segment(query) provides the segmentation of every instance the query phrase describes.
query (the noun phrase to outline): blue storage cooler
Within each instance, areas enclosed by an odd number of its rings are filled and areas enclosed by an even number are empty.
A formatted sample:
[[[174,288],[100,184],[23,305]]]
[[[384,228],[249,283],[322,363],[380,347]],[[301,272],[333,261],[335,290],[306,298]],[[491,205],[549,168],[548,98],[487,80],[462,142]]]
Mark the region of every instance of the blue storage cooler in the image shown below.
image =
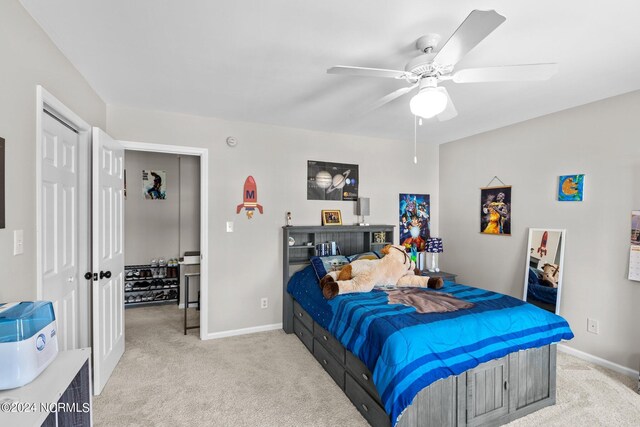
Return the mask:
[[[55,358],[58,352],[55,316],[51,302],[45,301],[10,303],[0,304],[0,390],[10,389],[22,386],[34,380]]]

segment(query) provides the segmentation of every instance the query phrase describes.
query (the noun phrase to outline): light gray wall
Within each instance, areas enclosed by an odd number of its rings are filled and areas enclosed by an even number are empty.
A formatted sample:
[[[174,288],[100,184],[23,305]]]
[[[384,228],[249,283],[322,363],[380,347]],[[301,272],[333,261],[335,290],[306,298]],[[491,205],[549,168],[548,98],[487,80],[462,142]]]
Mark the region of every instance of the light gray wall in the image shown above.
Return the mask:
[[[424,143],[419,144],[419,165],[413,165],[412,142],[386,140],[308,131],[249,123],[235,122],[177,114],[154,112],[108,105],[108,131],[116,139],[202,147],[209,148],[209,232],[208,265],[210,274],[209,295],[209,332],[225,331],[281,322],[282,263],[281,234],[286,212],[292,211],[294,225],[319,225],[321,209],[337,208],[342,210],[344,224],[355,223],[354,202],[306,201],[307,160],[320,160],[359,164],[360,168],[360,195],[371,198],[371,213],[367,222],[397,224],[398,194],[402,192],[426,193],[431,195],[433,213],[438,211],[438,147]],[[236,206],[242,202],[242,188],[247,175],[252,175],[257,181],[258,200],[264,207],[264,215],[257,213],[250,221],[243,212],[236,214]],[[231,134],[239,139],[238,147],[229,148],[224,141]],[[235,233],[225,233],[225,221],[235,221]],[[260,309],[260,297],[269,297],[269,309]],[[439,219],[434,215],[431,228],[437,233]],[[412,126],[412,121],[399,125]]]
[[[132,151],[127,150],[125,154],[125,167],[127,175],[127,197],[125,201],[125,265],[149,264],[151,260],[162,257],[166,260],[179,257],[179,234],[180,228],[179,219],[180,207],[179,202],[180,198],[179,159],[175,154],[151,153]],[[167,198],[163,200],[148,200],[144,198],[142,188],[142,170],[162,170],[166,172],[166,190]]]
[[[3,60],[0,69],[0,136],[6,138],[6,228],[0,230],[0,301],[15,301],[36,299],[36,172],[33,167],[36,157],[36,85],[40,84],[90,124],[105,128],[106,106],[77,71],[62,54],[16,0],[5,0],[0,3],[0,56]],[[24,230],[24,255],[13,256],[13,232],[16,228]]]
[[[180,174],[181,178],[180,193],[180,255],[182,256],[187,251],[200,251],[200,161],[199,157],[189,156],[181,156],[180,161]],[[199,285],[200,279],[194,276],[190,280],[190,290],[189,301],[196,301],[198,298]],[[181,276],[181,284],[185,283],[184,275],[187,273],[199,272],[200,268],[199,265],[182,265],[180,270]],[[184,301],[183,297],[185,289],[181,287],[181,301]]]
[[[178,156],[174,154],[141,152],[128,150],[125,154],[125,168],[127,172],[127,197],[125,201],[125,265],[149,264],[152,259],[163,257],[167,260],[171,258],[179,258],[186,251],[200,251],[200,166],[198,157],[190,156]],[[142,170],[162,170],[166,172],[166,189],[167,198],[163,200],[148,200],[143,197]],[[190,300],[196,301],[198,289],[198,279],[194,278],[190,283]],[[181,273],[198,271],[198,267],[183,267]]]
[[[634,92],[449,143],[440,146],[440,230],[446,248],[440,259],[444,270],[458,273],[461,282],[522,298],[526,257],[527,227],[567,229],[562,297],[560,312],[569,322],[576,336],[568,345],[577,349],[636,370],[640,363],[640,334],[638,330],[638,305],[640,301],[640,283],[627,280],[631,210],[640,208],[640,121],[638,115],[640,92]],[[512,237],[487,236],[479,233],[480,189],[495,175],[512,186]],[[556,202],[558,175],[585,173],[585,202]],[[599,320],[600,333],[596,335],[586,332],[587,317]]]

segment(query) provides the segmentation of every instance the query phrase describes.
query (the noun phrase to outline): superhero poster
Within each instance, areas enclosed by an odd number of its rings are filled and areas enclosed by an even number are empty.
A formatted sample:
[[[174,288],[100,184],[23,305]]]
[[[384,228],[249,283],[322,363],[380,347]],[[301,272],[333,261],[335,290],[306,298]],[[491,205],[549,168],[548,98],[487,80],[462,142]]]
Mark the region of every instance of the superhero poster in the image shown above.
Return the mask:
[[[511,235],[511,186],[505,186],[501,187],[497,187],[481,188],[480,230],[482,234],[503,235]]]
[[[409,252],[413,246],[420,252],[425,250],[426,241],[430,236],[430,196],[427,194],[399,194],[399,241]]]
[[[152,200],[162,200],[166,199],[166,171],[152,170],[143,170],[142,173],[143,195],[145,199]]]

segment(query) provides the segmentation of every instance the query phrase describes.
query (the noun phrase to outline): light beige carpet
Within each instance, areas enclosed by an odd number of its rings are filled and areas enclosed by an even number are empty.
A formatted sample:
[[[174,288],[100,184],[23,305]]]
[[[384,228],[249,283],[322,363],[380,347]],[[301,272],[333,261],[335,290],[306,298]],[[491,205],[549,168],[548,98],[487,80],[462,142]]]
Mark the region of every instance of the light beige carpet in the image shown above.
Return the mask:
[[[126,351],[101,395],[93,399],[94,421],[97,426],[368,426],[347,398],[295,336],[275,331],[208,341],[198,340],[199,329],[191,330],[187,336],[182,335],[182,311],[174,305],[126,309]],[[562,353],[558,353],[557,404],[513,422],[513,426],[640,426],[640,396],[633,391],[634,380],[592,365]],[[190,322],[197,322],[196,311],[191,309]]]

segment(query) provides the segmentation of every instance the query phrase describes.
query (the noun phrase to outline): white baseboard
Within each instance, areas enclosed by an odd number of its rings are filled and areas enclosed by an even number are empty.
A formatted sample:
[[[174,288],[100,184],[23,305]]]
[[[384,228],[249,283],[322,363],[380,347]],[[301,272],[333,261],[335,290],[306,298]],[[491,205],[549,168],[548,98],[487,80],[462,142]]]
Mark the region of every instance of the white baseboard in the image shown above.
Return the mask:
[[[197,308],[198,306],[197,302],[193,302],[189,303],[189,308]],[[178,306],[179,309],[184,309],[184,303],[180,303]]]
[[[252,327],[240,329],[217,332],[207,334],[205,339],[216,339],[234,336],[249,334],[260,332],[282,329],[282,323],[278,323],[276,324],[271,324]]]
[[[557,349],[563,352],[592,363],[636,379],[639,377],[639,372],[632,369],[607,360],[590,354],[570,347],[564,344],[558,344]]]

